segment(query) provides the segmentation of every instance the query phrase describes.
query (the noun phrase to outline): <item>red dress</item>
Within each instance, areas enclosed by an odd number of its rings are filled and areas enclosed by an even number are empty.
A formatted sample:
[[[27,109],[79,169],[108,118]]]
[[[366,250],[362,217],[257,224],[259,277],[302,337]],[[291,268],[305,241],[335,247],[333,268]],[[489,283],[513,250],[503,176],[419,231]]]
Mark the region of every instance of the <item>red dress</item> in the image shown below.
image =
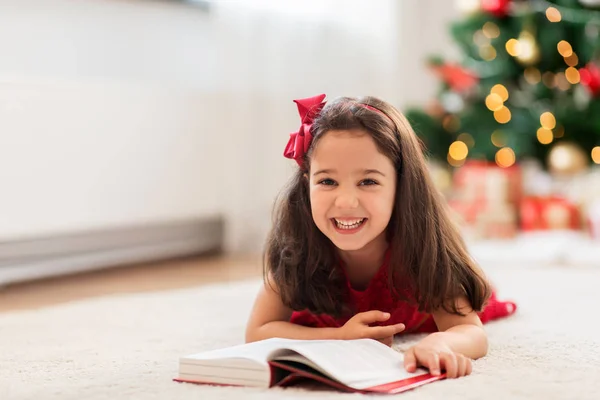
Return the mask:
[[[376,310],[390,313],[390,318],[382,324],[389,325],[403,323],[406,328],[402,333],[413,333],[434,332],[438,330],[431,314],[419,312],[416,306],[402,300],[394,300],[388,285],[388,271],[389,251],[382,266],[364,291],[355,290],[346,277],[346,284],[350,301],[353,308],[357,313]],[[316,315],[308,311],[294,311],[291,317],[290,322],[300,325],[312,327],[342,327],[351,317],[336,318],[323,314]],[[494,291],[485,308],[479,314],[480,319],[484,323],[513,314],[516,310],[516,303],[498,300]]]

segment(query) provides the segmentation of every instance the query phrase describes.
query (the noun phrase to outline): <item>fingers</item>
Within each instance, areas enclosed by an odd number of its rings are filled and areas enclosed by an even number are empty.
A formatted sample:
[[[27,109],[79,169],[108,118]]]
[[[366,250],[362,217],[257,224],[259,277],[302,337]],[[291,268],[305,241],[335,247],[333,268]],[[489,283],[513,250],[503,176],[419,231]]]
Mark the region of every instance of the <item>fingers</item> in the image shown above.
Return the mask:
[[[367,328],[365,332],[365,336],[370,338],[379,339],[389,337],[394,335],[403,331],[405,327],[404,324],[395,324],[397,325],[379,326],[375,326]]]
[[[457,356],[452,352],[445,352],[440,354],[440,360],[446,372],[446,376],[449,378],[456,378],[458,373],[458,365]]]
[[[430,374],[434,376],[439,376],[444,370],[447,378],[457,378],[469,375],[472,371],[472,360],[464,355],[450,351],[427,351],[423,352],[418,345],[412,347],[404,353],[404,366],[407,372],[415,372],[417,365],[421,365],[429,369]]]
[[[372,323],[385,321],[389,319],[390,315],[389,313],[376,310],[369,311],[360,313],[355,316],[359,322],[363,324],[368,325]]]
[[[440,359],[437,353],[431,353],[428,358],[426,364],[426,365],[429,369],[431,374],[435,376],[440,375]]]
[[[472,363],[470,359],[460,354],[450,352],[440,353],[440,363],[443,368],[446,372],[446,375],[449,379],[462,377],[468,375],[472,372]]]
[[[471,359],[462,355],[458,354],[457,355],[458,373],[458,377],[470,375],[472,371],[472,364]]]
[[[417,362],[414,347],[412,347],[404,353],[404,363],[405,369],[409,372],[413,372],[416,370]]]
[[[460,377],[466,375],[467,362],[465,357],[459,354],[456,355],[457,369],[457,377]]]
[[[394,333],[394,335],[399,333],[405,330],[406,328],[406,326],[404,324],[400,323],[398,324],[392,325],[391,328],[393,329]]]
[[[391,337],[398,333],[402,332],[405,328],[405,324],[396,324],[396,325],[369,327],[366,332],[368,337],[377,338],[382,338]]]

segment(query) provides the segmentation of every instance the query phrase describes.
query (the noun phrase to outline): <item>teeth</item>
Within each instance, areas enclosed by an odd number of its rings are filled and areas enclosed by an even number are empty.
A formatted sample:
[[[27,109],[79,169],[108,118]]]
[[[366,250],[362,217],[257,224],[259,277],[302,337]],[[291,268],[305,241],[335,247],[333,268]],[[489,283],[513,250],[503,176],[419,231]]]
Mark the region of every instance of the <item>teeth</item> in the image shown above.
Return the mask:
[[[364,220],[364,218],[361,219],[351,220],[340,221],[342,220],[335,219],[336,224],[338,228],[343,229],[352,229],[356,228],[361,225]]]

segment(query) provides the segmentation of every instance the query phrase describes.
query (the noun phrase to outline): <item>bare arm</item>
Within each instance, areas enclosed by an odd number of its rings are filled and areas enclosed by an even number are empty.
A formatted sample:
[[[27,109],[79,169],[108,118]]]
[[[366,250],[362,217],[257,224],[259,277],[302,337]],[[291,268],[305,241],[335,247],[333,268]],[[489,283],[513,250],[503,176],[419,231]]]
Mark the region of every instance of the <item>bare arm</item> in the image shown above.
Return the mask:
[[[472,359],[477,359],[487,355],[488,347],[487,335],[477,314],[471,309],[467,300],[463,298],[458,300],[458,306],[466,316],[463,316],[451,314],[443,310],[438,310],[432,314],[438,328],[439,332],[434,334],[441,337],[452,350]]]
[[[316,328],[306,327],[290,323],[289,320],[293,311],[285,306],[276,290],[275,283],[269,279],[261,289],[257,296],[247,325],[245,338],[247,342],[251,342],[276,337],[294,339],[339,339],[338,328]]]

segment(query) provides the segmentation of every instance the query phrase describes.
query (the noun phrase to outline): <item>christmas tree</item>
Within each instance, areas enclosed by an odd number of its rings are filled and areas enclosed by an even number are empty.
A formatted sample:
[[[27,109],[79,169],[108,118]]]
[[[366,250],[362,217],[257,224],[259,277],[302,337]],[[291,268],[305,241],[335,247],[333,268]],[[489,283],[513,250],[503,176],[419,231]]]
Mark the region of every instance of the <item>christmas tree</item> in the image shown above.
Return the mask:
[[[452,62],[433,56],[428,64],[442,83],[435,101],[426,109],[407,109],[406,114],[424,143],[431,158],[459,167],[467,160],[489,160],[503,167],[508,167],[522,160],[530,158],[538,160],[547,167],[548,157],[554,150],[567,148],[583,168],[593,163],[600,164],[600,0],[464,0],[456,2],[465,15],[452,24],[450,31],[463,55],[462,59]]]

